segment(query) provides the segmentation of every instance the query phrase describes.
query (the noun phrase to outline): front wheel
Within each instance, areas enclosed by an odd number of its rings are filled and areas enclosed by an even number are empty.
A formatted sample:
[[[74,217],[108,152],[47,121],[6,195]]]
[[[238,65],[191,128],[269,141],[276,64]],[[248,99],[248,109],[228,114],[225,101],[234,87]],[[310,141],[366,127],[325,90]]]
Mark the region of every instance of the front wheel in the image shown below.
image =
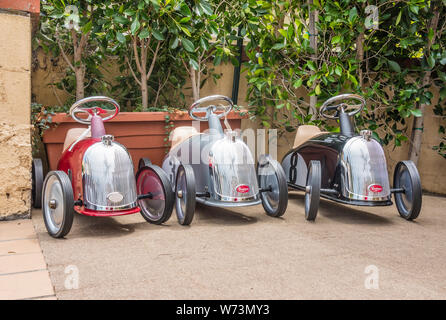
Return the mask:
[[[397,208],[401,217],[407,220],[412,220],[417,218],[421,210],[422,198],[422,190],[420,177],[417,169],[414,163],[410,161],[401,161],[396,166],[394,174],[394,189],[403,189],[403,192],[394,193]]]
[[[147,222],[155,224],[161,224],[165,222],[170,218],[173,208],[174,194],[173,196],[172,188],[167,176],[163,170],[157,166],[153,165],[148,166],[144,166],[138,170],[136,177],[136,183],[138,198],[139,196],[138,203],[143,217]]]
[[[280,165],[276,160],[272,159],[268,156],[261,159],[260,158],[257,167],[257,173],[259,184],[261,198],[263,207],[268,216],[279,217],[285,213],[288,202],[288,191],[286,177],[282,167]]]
[[[194,171],[190,165],[180,165],[178,169],[176,177],[175,197],[175,205],[177,217],[179,224],[184,225],[188,225],[192,222],[194,215],[196,203],[196,195],[195,182]]]
[[[321,177],[321,166],[319,161],[312,160],[310,163],[307,176],[305,194],[305,216],[306,220],[310,221],[314,221],[316,219],[320,201]]]
[[[67,174],[62,171],[52,171],[48,173],[43,185],[42,204],[42,208],[45,225],[49,234],[55,238],[61,238],[68,234],[72,226],[74,214],[74,200],[71,182]]]

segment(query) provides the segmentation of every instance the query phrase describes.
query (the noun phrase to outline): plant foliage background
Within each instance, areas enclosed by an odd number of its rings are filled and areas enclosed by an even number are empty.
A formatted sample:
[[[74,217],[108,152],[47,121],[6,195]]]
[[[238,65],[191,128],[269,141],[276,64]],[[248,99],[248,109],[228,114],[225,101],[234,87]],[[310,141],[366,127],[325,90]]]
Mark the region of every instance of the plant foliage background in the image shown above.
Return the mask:
[[[119,100],[125,111],[166,110],[165,106],[186,107],[184,89],[192,90],[194,100],[200,97],[200,90],[207,81],[219,81],[219,75],[214,72],[214,67],[222,63],[238,64],[237,39],[243,39],[248,60],[243,66],[248,83],[248,101],[251,114],[265,127],[275,127],[282,133],[294,131],[300,124],[316,124],[333,131],[337,130],[337,123],[324,121],[316,115],[323,101],[342,92],[353,92],[365,96],[368,102],[366,110],[356,120],[358,127],[372,130],[375,138],[384,143],[398,147],[406,140],[411,144],[411,158],[419,156],[425,110],[431,107],[440,121],[439,132],[442,140],[433,149],[446,158],[445,122],[446,110],[446,0],[425,1],[419,0],[390,1],[386,0],[364,1],[291,0],[287,1],[231,0],[42,0],[41,5],[41,29],[35,39],[35,46],[43,49],[46,54],[63,58],[67,64],[66,77],[56,85],[72,94],[67,105],[85,95],[107,94]],[[118,67],[119,73],[113,81],[107,82],[104,78],[109,62]],[[439,99],[433,99],[432,86],[440,91]]]

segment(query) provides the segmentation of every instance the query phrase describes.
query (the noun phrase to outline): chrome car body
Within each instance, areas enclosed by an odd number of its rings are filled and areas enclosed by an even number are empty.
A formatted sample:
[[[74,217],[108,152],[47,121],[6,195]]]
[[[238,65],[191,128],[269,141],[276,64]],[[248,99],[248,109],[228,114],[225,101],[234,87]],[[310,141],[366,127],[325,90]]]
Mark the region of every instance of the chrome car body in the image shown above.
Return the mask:
[[[82,183],[84,194],[83,200],[85,208],[92,210],[109,211],[119,211],[133,208],[137,206],[137,197],[136,186],[134,177],[132,160],[130,155],[124,146],[114,141],[112,136],[106,135],[99,141],[90,146],[85,152],[82,159]]]
[[[195,179],[195,187],[197,194],[209,193],[209,197],[197,197],[197,201],[212,206],[247,206],[261,203],[254,160],[249,149],[243,141],[232,132],[225,133],[219,130],[208,130],[210,132],[193,136],[172,149],[165,158],[162,166],[163,170],[167,172],[172,185],[175,186],[175,180],[179,164],[190,164],[194,171]]]
[[[387,171],[386,161],[383,149],[376,140],[360,136],[349,137],[341,134],[325,133],[309,140],[301,146],[288,152],[282,160],[282,165],[290,185],[301,189],[305,188],[308,170],[307,165],[312,160],[320,160],[323,171],[321,178],[321,188],[328,190],[335,190],[339,193],[335,196],[334,192],[320,195],[339,201],[359,205],[391,205],[391,193]]]

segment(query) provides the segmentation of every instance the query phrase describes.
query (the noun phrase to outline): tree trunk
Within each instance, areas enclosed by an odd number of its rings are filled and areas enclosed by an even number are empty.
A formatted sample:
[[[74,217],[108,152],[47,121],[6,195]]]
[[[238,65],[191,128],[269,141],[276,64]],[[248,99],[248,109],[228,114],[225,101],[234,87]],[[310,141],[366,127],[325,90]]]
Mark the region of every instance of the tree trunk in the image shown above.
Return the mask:
[[[147,44],[145,39],[144,39],[141,44],[141,57],[140,61],[141,65],[141,87],[142,101],[142,105],[143,111],[147,111],[148,107],[148,85],[147,80],[148,82],[147,73],[147,48],[148,44]]]
[[[148,108],[148,88],[147,79],[145,74],[144,74],[142,75],[141,76],[141,87],[142,101],[142,105],[143,111],[146,111]]]
[[[417,166],[421,150],[422,139],[424,127],[424,112],[428,104],[420,104],[418,109],[422,112],[420,117],[415,117],[414,120],[411,135],[411,143],[409,151],[409,159],[413,161]],[[429,26],[434,32],[432,39],[428,41],[425,52],[426,57],[430,56],[431,52],[431,48],[435,41],[439,18],[440,10],[432,5],[431,10],[433,14],[432,20],[430,21]],[[423,88],[427,86],[431,83],[431,70],[427,70],[424,75],[422,82],[422,86]]]
[[[79,100],[84,98],[84,71],[82,67],[75,67],[76,87],[76,100]]]
[[[312,10],[310,5],[313,5],[313,0],[308,0],[309,14],[309,19],[310,47],[314,50],[311,57],[312,61],[314,61],[317,67],[318,48],[317,43],[317,33],[316,24],[317,20],[318,12],[317,10]],[[317,95],[310,96],[310,114],[317,114],[316,106],[317,102],[317,97]],[[315,80],[311,88],[313,91],[317,85],[317,81]],[[312,75],[316,72],[312,71],[311,74]]]
[[[196,101],[200,98],[200,96],[199,92],[200,88],[199,89],[200,84],[198,82],[197,84],[197,79],[195,70],[191,65],[190,67],[190,73],[189,71],[191,81],[193,96],[193,100]]]

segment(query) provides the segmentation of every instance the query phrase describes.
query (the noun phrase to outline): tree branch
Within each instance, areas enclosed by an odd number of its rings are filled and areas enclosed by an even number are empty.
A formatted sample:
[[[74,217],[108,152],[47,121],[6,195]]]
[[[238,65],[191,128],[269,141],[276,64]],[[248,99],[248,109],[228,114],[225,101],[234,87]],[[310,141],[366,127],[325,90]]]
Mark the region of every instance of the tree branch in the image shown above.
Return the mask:
[[[157,46],[154,53],[150,67],[147,74],[147,78],[150,78],[152,71],[153,73],[153,68],[154,68],[158,53],[160,47],[161,41],[158,41]]]
[[[132,37],[132,41],[133,49],[134,52],[136,65],[139,72],[142,73],[142,70],[141,65],[137,48],[137,41],[136,37]]]
[[[129,61],[128,57],[125,57],[125,60],[127,63],[132,75],[137,83],[140,85],[141,85],[141,82],[136,75]]]

